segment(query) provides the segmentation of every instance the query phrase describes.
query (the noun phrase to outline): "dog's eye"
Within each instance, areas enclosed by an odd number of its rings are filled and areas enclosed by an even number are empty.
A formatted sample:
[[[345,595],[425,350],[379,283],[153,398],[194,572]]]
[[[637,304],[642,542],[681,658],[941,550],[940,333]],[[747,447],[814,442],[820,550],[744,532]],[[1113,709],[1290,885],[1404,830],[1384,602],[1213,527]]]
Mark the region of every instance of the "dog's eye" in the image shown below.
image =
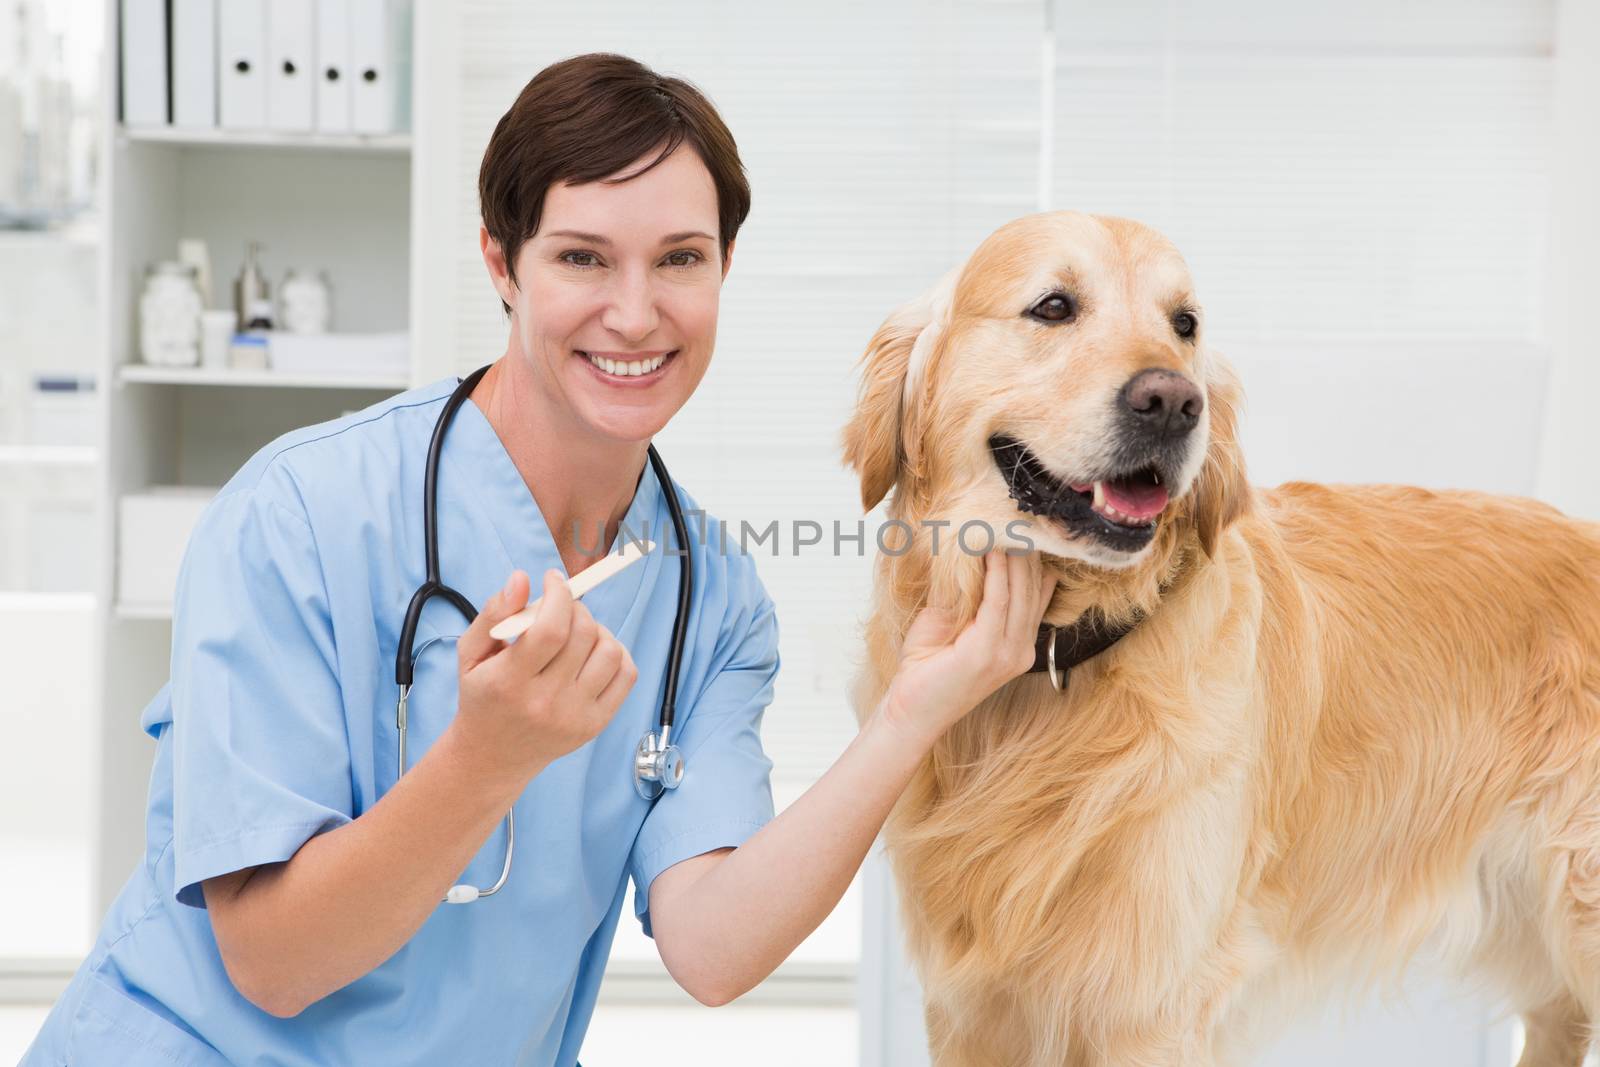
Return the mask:
[[[1172,323],[1175,330],[1181,338],[1190,339],[1194,336],[1198,326],[1196,316],[1188,311],[1180,311],[1173,316]]]
[[[1039,321],[1050,323],[1062,322],[1070,319],[1076,314],[1076,304],[1069,295],[1061,293],[1051,293],[1029,308],[1027,315]]]

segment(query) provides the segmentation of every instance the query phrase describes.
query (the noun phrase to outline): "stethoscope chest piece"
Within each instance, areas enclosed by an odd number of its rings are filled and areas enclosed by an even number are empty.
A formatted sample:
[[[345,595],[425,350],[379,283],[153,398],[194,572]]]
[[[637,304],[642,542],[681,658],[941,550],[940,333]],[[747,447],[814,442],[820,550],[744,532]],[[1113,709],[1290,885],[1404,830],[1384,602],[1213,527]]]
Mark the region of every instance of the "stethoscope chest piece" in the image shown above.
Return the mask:
[[[668,743],[668,734],[664,731],[660,734],[652,730],[643,735],[635,751],[634,779],[636,790],[642,798],[649,800],[660,796],[665,789],[677,789],[684,777],[685,763],[678,747]]]

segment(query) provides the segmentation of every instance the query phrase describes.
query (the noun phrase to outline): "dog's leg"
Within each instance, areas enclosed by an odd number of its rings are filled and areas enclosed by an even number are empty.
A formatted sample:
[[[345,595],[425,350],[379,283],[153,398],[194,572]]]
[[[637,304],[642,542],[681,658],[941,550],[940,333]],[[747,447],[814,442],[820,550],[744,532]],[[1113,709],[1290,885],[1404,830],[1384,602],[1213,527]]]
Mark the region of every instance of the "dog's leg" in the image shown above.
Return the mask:
[[[991,1028],[985,1033],[958,1025],[945,1010],[929,1000],[924,1005],[931,1063],[936,1067],[987,1067],[1000,1063],[1021,1064],[1027,1062],[1023,1048],[997,1048],[997,1042],[1009,1031],[1005,1028]],[[1023,1035],[1013,1026],[1008,1033],[1014,1040]]]
[[[1524,1012],[1522,1016],[1526,1031],[1526,1043],[1517,1067],[1581,1067],[1590,1041],[1589,1021],[1581,1007],[1570,994],[1563,993],[1560,997],[1536,1008]]]
[[[1555,930],[1547,947],[1567,989],[1549,1001],[1523,1013],[1527,1033],[1525,1051],[1517,1067],[1579,1067],[1596,1035],[1591,1025],[1600,1014],[1600,847],[1595,846],[1600,820],[1592,810],[1572,820],[1558,840],[1552,872],[1559,889],[1554,895],[1555,918],[1546,926]]]
[[[1054,1046],[1055,1051],[1040,1046],[1040,1036],[1009,994],[996,992],[989,995],[972,996],[954,1013],[930,1000],[925,1000],[924,1006],[931,1062],[936,1067],[1078,1067],[1081,1063],[1098,1065],[1103,1061],[1070,1055],[1060,1043]]]

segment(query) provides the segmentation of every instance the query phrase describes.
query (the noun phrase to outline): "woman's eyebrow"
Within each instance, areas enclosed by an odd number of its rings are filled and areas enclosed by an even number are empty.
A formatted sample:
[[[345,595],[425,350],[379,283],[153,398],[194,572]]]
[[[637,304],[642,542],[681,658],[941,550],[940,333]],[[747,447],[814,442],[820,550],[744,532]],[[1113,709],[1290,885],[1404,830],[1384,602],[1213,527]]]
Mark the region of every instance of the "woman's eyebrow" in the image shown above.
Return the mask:
[[[550,231],[543,236],[550,237],[566,237],[597,245],[608,246],[612,244],[609,238],[599,234],[565,229]],[[700,231],[685,231],[664,236],[661,240],[660,244],[670,244],[694,238],[699,238],[709,241],[715,240],[710,235]]]
[[[548,231],[544,236],[553,237],[568,237],[589,243],[609,246],[612,242],[603,235],[571,230]]]

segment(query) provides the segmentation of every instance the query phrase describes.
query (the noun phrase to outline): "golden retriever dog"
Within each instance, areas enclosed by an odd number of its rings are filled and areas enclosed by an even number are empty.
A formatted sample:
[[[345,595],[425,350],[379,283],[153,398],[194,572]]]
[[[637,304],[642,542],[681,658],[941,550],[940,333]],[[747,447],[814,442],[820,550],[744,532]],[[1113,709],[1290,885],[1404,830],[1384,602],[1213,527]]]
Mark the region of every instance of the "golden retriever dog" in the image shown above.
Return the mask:
[[[1600,1011],[1600,529],[1528,499],[1387,485],[1250,487],[1237,439],[1242,386],[1214,350],[1184,260],[1165,238],[1132,220],[1050,212],[1001,227],[926,297],[888,318],[865,352],[859,405],[843,437],[868,510],[882,500],[912,538],[878,560],[857,709],[864,717],[886,692],[908,624],[925,603],[951,604],[967,620],[982,596],[981,537],[952,545],[960,524],[976,519],[1059,574],[1045,622],[1064,627],[1086,620],[1127,633],[1054,684],[1046,673],[1022,674],[949,730],[921,766],[885,828],[937,1065],[1199,1065],[1244,1064],[1279,1022],[1341,989],[1392,988],[1413,960],[1441,961],[1504,998],[1527,1022],[1523,1067],[1577,1067]]]

